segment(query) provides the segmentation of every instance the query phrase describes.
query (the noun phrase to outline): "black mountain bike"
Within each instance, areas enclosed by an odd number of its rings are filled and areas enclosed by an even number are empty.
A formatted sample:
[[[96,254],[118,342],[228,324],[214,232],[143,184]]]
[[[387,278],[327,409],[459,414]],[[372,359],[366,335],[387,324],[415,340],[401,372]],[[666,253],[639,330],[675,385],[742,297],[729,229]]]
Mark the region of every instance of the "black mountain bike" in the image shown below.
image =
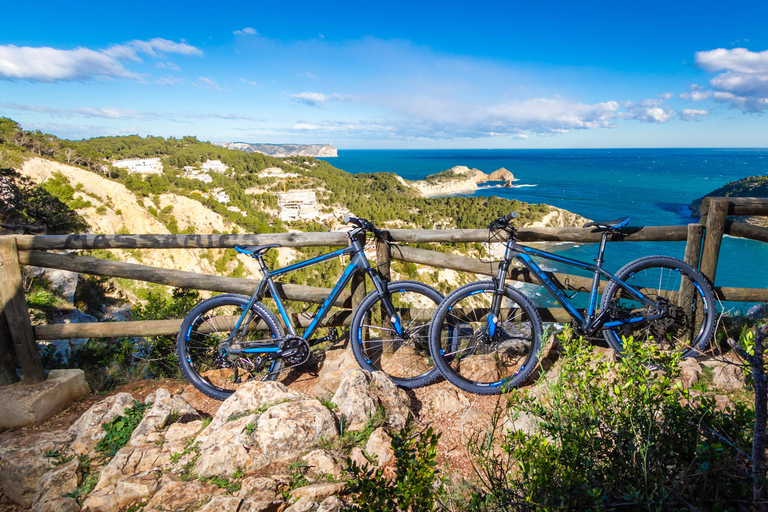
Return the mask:
[[[662,351],[679,351],[685,357],[701,353],[712,336],[716,321],[715,302],[711,287],[703,275],[683,261],[668,256],[648,256],[630,262],[613,275],[602,269],[607,238],[629,222],[629,217],[607,222],[591,222],[584,225],[602,232],[595,265],[524,246],[516,243],[516,228],[509,222],[518,216],[516,212],[494,220],[489,227],[490,239],[504,240],[500,235],[507,234],[505,256],[499,263],[498,274],[493,280],[470,283],[455,290],[442,301],[430,324],[430,351],[441,374],[461,389],[478,394],[497,394],[518,385],[528,377],[537,365],[541,345],[542,323],[536,307],[520,292],[505,282],[513,258],[522,264],[572,317],[576,335],[592,335],[601,330],[609,345],[621,355],[622,340],[631,337],[638,341],[657,344]],[[551,273],[543,270],[532,260],[532,255],[594,272],[587,311],[577,310],[570,301],[575,295]],[[607,281],[597,313],[598,294],[601,278]]]
[[[239,252],[257,259],[264,277],[252,297],[228,294],[215,296],[200,303],[185,318],[177,338],[177,353],[182,371],[194,386],[208,396],[222,400],[232,394],[240,383],[253,379],[275,380],[282,370],[303,364],[309,357],[311,346],[338,339],[338,332],[332,328],[326,337],[312,338],[317,328],[355,272],[363,270],[373,283],[375,290],[368,294],[356,309],[351,322],[350,341],[356,359],[363,369],[370,371],[384,371],[399,386],[409,388],[421,386],[439,377],[439,372],[434,366],[428,350],[428,327],[432,314],[444,296],[430,286],[414,281],[386,282],[370,264],[357,235],[367,230],[380,239],[384,239],[372,223],[364,219],[349,217],[343,220],[356,226],[348,232],[350,243],[347,247],[276,270],[269,270],[263,257],[267,251],[281,245],[273,244],[235,248]],[[303,334],[298,334],[273,278],[289,272],[346,255],[350,256],[350,261],[339,280],[323,303],[317,308]],[[262,302],[268,290],[283,323]]]

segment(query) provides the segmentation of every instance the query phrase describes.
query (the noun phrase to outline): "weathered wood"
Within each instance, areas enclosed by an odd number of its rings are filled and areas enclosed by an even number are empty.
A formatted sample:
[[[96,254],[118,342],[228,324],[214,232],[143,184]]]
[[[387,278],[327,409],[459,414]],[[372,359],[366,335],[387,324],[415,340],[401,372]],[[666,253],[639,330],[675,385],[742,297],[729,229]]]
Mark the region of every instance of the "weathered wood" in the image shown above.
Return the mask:
[[[710,204],[706,220],[706,228],[703,245],[701,260],[700,270],[709,280],[711,284],[715,282],[716,271],[724,229],[727,217],[728,203],[725,201],[710,201]]]
[[[4,311],[13,345],[20,365],[23,379],[25,384],[32,384],[41,382],[45,380],[39,353],[34,336],[25,299],[15,238],[10,236],[0,237],[0,310]]]
[[[163,234],[85,235],[61,235],[39,236],[26,235],[17,237],[19,250],[108,249],[178,249],[192,249],[231,248],[237,246],[277,243],[287,247],[318,246],[349,246],[349,236],[342,232],[315,232],[309,233],[230,234],[189,234],[185,235]]]
[[[684,261],[695,268],[699,267],[702,244],[704,230],[704,226],[697,224],[689,224],[687,228],[688,230],[687,240],[684,257]]]
[[[768,243],[768,228],[760,226],[757,226],[741,222],[726,221],[725,228],[725,234],[736,237],[745,238]]]
[[[498,271],[498,262],[482,262],[475,258],[403,246],[394,246],[392,250],[392,258],[400,260],[435,267],[491,276],[495,276]],[[593,282],[590,278],[560,273],[552,273],[558,280],[570,289],[585,291],[590,291]],[[508,272],[509,279],[522,282],[540,285],[539,281],[526,269],[521,267],[512,267]]]
[[[745,288],[723,287],[716,287],[714,289],[715,296],[721,300],[725,301],[742,302],[768,302],[768,289],[764,288]]]
[[[705,197],[700,206],[700,212],[702,216],[708,215],[712,207],[715,202],[728,202],[727,214],[739,216],[764,216],[768,215],[768,199],[764,198],[748,197]]]
[[[19,381],[16,373],[14,361],[15,361],[15,351],[12,340],[10,330],[8,326],[5,311],[0,308],[0,386],[9,385]]]
[[[387,242],[389,238],[389,234],[385,231],[382,235],[384,239],[376,239],[376,266],[378,271],[386,281],[391,280],[391,262],[390,247]]]
[[[78,339],[87,338],[108,338],[165,335],[177,335],[183,319],[165,320],[79,323],[41,325],[33,327],[35,335],[38,340]],[[352,313],[349,309],[329,314],[319,325],[326,327],[335,326],[339,327],[351,325]],[[305,315],[296,313],[291,315],[291,320],[296,327],[305,328],[309,326],[311,320]],[[284,325],[281,318],[278,320]]]
[[[246,295],[253,295],[260,280],[234,278],[180,271],[122,262],[118,262],[70,254],[57,254],[38,251],[20,251],[19,255],[21,262],[25,264],[110,277],[118,277],[156,283],[171,286]],[[330,290],[322,288],[288,284],[277,284],[285,299],[316,303],[322,303],[327,297]],[[340,307],[350,307],[350,292],[342,292],[334,305]]]
[[[489,238],[489,231],[484,229],[425,230],[420,229],[392,229],[387,231],[393,241],[405,243],[464,243],[487,242]],[[600,243],[600,232],[590,228],[544,228],[520,228],[517,232],[517,239],[522,242],[542,241],[588,243]],[[629,227],[623,228],[608,240],[612,241],[681,241],[686,240],[688,229],[684,226],[653,226],[651,227]]]

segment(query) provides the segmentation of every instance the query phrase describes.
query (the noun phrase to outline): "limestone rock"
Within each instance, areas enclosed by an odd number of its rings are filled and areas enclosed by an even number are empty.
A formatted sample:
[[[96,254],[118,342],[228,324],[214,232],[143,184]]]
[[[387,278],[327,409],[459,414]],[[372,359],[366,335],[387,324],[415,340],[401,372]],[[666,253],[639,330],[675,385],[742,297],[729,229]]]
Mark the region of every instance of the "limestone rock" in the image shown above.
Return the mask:
[[[365,450],[369,455],[375,455],[379,468],[385,465],[393,458],[394,453],[391,447],[392,438],[388,435],[382,427],[378,427],[371,435],[366,445]]]
[[[61,497],[56,497],[48,501],[45,501],[40,504],[32,508],[32,512],[80,512],[81,508],[77,501],[71,498]]]
[[[360,430],[366,427],[367,421],[375,412],[379,405],[383,406],[387,413],[387,421],[391,428],[398,429],[405,426],[410,410],[410,400],[405,392],[399,389],[384,372],[375,372],[371,374],[358,368],[345,372],[337,391],[331,401],[339,407],[339,411],[345,422],[345,430]]]
[[[44,509],[46,503],[74,491],[80,483],[80,476],[78,470],[80,466],[79,460],[76,458],[68,462],[59,466],[48,472],[43,476],[37,489],[36,494],[33,500],[34,503],[33,510]]]
[[[238,512],[240,508],[242,500],[243,499],[231,496],[215,496],[205,505],[199,509],[199,512]]]
[[[259,419],[255,438],[263,453],[271,460],[275,462],[282,462],[296,459],[304,452],[315,445],[321,439],[331,439],[338,435],[335,420],[329,409],[316,400],[305,400],[297,402],[287,402],[269,408]]]
[[[170,454],[163,452],[162,448],[153,444],[139,448],[133,447],[128,445],[120,449],[107,465],[102,469],[99,480],[95,486],[94,491],[108,490],[110,493],[120,480],[133,475],[150,471],[157,467],[170,464]]]
[[[319,506],[315,501],[308,497],[301,497],[298,501],[284,511],[287,512],[310,512],[318,510]]]
[[[158,484],[157,476],[152,472],[146,473],[132,475],[117,482],[115,489],[118,507],[123,508],[134,502],[150,497],[157,488]]]
[[[257,418],[255,414],[246,416],[226,423],[208,436],[199,446],[200,455],[195,464],[195,472],[199,477],[220,475],[231,476],[239,470],[245,471],[258,470],[270,463],[269,459],[265,456],[248,431]]]
[[[432,408],[440,413],[453,414],[464,411],[470,405],[470,401],[464,394],[453,389],[442,389],[437,391],[436,391],[432,399]]]
[[[106,432],[102,428],[102,423],[107,423],[119,415],[123,415],[126,409],[133,405],[133,397],[128,393],[119,393],[101,401],[91,407],[69,428],[69,432],[76,437],[69,447],[69,451],[77,455],[83,455],[94,451],[96,445],[104,436]]]
[[[348,370],[355,369],[359,369],[359,365],[354,357],[350,347],[335,347],[326,351],[317,379],[317,383],[313,389],[314,395],[321,395],[328,392],[335,393],[339,386],[343,375]]]
[[[343,470],[339,464],[328,454],[322,450],[314,450],[302,457],[301,460],[307,464],[311,472],[316,475],[331,475],[339,480],[343,475]]]
[[[742,389],[746,384],[746,378],[741,361],[732,352],[725,356],[726,361],[716,361],[711,364],[713,372],[713,385],[720,390],[725,391],[736,391]]]
[[[337,496],[330,496],[321,502],[317,512],[339,512],[345,507],[345,503]]]
[[[347,485],[343,483],[321,483],[297,488],[291,491],[291,496],[298,498],[307,497],[314,501],[322,501],[328,497],[340,494],[347,490]]]
[[[502,377],[499,372],[497,363],[493,356],[488,353],[483,355],[472,355],[465,358],[461,363],[461,375],[468,379],[479,382],[493,382],[498,380]]]
[[[680,367],[681,374],[680,377],[680,381],[684,389],[687,389],[694,385],[698,380],[702,372],[702,368],[698,361],[692,358],[687,358],[681,362]]]
[[[272,381],[249,381],[238,387],[234,394],[222,403],[210,424],[197,439],[201,442],[205,442],[211,433],[215,431],[227,422],[230,418],[254,413],[264,406],[294,400],[298,400],[302,398],[300,394],[289,390],[286,386],[281,383]]]
[[[147,504],[142,512],[149,512],[193,510],[207,503],[212,499],[211,497],[222,493],[222,491],[213,485],[204,483],[199,480],[194,480],[186,482],[178,480],[175,476],[167,474],[162,477],[159,490],[154,495]]]
[[[162,439],[163,437],[160,431],[167,425],[172,418],[177,417],[183,421],[200,417],[196,410],[184,400],[178,397],[173,397],[167,389],[159,388],[154,395],[154,400],[151,407],[146,411],[141,421],[132,434],[128,444],[135,447],[140,446],[146,443],[153,443]]]
[[[356,465],[361,468],[371,465],[362,449],[358,447],[354,447],[350,452],[349,456],[350,462]]]

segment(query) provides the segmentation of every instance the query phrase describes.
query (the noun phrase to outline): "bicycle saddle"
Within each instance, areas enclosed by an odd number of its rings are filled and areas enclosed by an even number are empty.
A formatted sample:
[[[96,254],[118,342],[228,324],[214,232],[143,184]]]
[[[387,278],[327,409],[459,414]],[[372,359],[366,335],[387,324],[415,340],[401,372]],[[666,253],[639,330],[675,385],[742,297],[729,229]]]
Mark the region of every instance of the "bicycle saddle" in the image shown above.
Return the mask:
[[[276,242],[271,244],[267,244],[255,246],[245,246],[247,247],[236,246],[234,247],[236,251],[243,254],[250,255],[257,255],[262,253],[266,251],[271,248],[280,247],[282,246]]]
[[[627,225],[631,217],[627,216],[622,218],[610,221],[597,221],[591,222],[584,224],[583,228],[592,227],[596,227],[603,230],[611,229],[615,229],[623,227]]]

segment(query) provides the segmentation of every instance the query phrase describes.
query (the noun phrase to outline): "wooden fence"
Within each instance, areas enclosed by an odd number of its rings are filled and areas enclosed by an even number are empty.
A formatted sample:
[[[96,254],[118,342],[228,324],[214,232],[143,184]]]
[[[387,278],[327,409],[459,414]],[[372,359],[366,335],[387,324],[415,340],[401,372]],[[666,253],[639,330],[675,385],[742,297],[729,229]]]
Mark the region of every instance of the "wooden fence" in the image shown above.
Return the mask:
[[[41,382],[44,378],[36,341],[45,340],[176,334],[182,319],[43,325],[32,326],[28,315],[20,269],[23,264],[103,276],[124,278],[184,288],[251,295],[259,280],[233,278],[179,271],[76,255],[47,252],[57,250],[116,249],[218,249],[244,245],[278,243],[285,247],[346,246],[349,238],[343,233],[282,233],[246,235],[68,235],[54,236],[16,235],[0,236],[0,384],[9,384],[16,380],[12,362],[16,353],[25,383]],[[685,260],[704,273],[714,283],[723,234],[768,242],[768,228],[728,221],[727,216],[768,215],[768,200],[755,198],[706,198],[701,206],[701,222],[687,226],[625,227],[612,237],[612,241],[686,241]],[[497,266],[468,257],[411,247],[408,243],[470,243],[487,241],[488,233],[486,229],[442,230],[391,229],[383,232],[385,237],[397,245],[376,242],[376,263],[380,272],[388,279],[392,260],[485,275],[495,275]],[[522,242],[542,241],[588,243],[599,242],[600,234],[590,229],[578,228],[523,228],[518,231],[518,240]],[[350,292],[344,292],[334,305],[344,309],[326,318],[324,326],[349,326],[352,311],[365,295],[365,276],[355,276]],[[715,293],[723,301],[768,302],[768,288],[728,288],[714,285]],[[320,304],[328,295],[330,289],[284,284],[279,287],[288,299]],[[555,273],[562,283],[567,279],[572,287],[588,289],[592,286],[590,278]],[[544,321],[570,321],[569,317],[559,308],[544,309],[539,310]],[[510,279],[537,284],[527,271],[515,268],[510,270]],[[299,327],[309,323],[301,314],[292,318]]]

